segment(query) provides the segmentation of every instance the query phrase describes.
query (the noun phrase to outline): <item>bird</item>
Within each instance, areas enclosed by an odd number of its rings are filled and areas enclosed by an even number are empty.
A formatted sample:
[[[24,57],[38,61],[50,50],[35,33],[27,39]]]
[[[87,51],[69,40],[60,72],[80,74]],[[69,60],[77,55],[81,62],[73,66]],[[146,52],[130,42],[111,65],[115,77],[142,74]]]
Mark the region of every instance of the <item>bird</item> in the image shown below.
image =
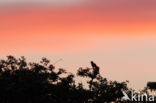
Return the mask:
[[[91,66],[94,68],[98,66],[92,61],[91,60]]]
[[[92,61],[91,60],[91,64],[93,71],[92,75],[93,74],[95,76],[97,76],[99,73],[99,67]]]

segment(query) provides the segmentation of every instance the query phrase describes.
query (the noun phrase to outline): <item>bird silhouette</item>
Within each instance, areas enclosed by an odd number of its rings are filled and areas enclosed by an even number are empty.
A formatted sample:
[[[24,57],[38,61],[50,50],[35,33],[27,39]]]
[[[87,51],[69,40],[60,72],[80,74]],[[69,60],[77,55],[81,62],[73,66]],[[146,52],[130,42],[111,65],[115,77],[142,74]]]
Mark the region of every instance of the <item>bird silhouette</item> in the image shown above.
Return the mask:
[[[98,66],[92,61],[91,60],[91,66],[94,68]]]

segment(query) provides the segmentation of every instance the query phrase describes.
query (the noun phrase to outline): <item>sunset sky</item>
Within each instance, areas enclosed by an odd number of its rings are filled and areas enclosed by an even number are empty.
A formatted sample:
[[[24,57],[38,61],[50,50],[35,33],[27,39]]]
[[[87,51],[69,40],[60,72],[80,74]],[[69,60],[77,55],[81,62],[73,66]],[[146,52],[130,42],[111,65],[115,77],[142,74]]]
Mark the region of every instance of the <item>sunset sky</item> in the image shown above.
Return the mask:
[[[47,57],[53,63],[61,58],[64,59],[57,64],[56,63],[56,67],[62,67],[66,69],[70,72],[74,72],[74,74],[79,67],[85,67],[90,66],[89,62],[92,60],[96,62],[101,68],[101,74],[109,79],[114,80],[122,81],[126,80],[130,80],[130,86],[137,89],[141,89],[146,86],[146,81],[156,81],[156,0],[21,0],[0,0],[0,58],[4,58],[8,55],[13,55],[17,57],[24,56],[30,61],[38,61],[42,57]]]

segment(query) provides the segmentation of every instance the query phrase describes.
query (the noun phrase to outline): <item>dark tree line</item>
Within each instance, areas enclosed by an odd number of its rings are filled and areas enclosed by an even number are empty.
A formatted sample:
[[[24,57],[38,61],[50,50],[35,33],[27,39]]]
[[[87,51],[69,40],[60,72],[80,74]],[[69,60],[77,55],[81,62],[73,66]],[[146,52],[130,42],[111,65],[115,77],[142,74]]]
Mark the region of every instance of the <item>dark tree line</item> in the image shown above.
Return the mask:
[[[7,56],[7,60],[0,60],[0,103],[108,103],[112,102],[117,103],[130,103],[130,102],[122,100],[123,95],[122,91],[128,92],[132,90],[131,89],[127,87],[128,81],[123,82],[111,81],[107,80],[107,78],[102,77],[99,72],[100,68],[93,62],[91,62],[91,68],[79,68],[77,72],[77,76],[81,77],[83,80],[83,78],[87,78],[86,80],[88,88],[82,83],[75,83],[75,75],[72,74],[61,68],[57,69],[52,65],[48,59],[44,58],[39,62],[41,63],[36,63],[34,62],[28,63],[24,57],[18,58],[18,59],[12,56]],[[147,89],[153,86],[156,87],[154,84],[148,84],[148,85]],[[142,91],[147,93],[147,90]]]

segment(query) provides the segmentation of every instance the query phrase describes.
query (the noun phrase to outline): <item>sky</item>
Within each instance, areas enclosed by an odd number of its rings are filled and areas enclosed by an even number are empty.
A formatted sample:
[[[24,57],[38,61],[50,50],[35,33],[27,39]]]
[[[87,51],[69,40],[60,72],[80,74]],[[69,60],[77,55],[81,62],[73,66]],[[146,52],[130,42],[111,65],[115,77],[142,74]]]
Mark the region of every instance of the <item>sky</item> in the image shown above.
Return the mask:
[[[155,0],[21,0],[0,0],[0,54],[0,58],[4,58],[8,55],[13,55],[17,57],[24,56],[30,61],[37,61],[43,57],[47,57],[53,63],[61,58],[64,59],[55,65],[58,67],[62,67],[66,69],[70,72],[75,72],[80,67],[88,67],[91,60],[95,61],[101,68],[101,75],[111,80],[116,80],[121,81],[130,80],[130,86],[137,89],[141,89],[146,86],[147,81],[155,81],[156,63],[156,2]]]

